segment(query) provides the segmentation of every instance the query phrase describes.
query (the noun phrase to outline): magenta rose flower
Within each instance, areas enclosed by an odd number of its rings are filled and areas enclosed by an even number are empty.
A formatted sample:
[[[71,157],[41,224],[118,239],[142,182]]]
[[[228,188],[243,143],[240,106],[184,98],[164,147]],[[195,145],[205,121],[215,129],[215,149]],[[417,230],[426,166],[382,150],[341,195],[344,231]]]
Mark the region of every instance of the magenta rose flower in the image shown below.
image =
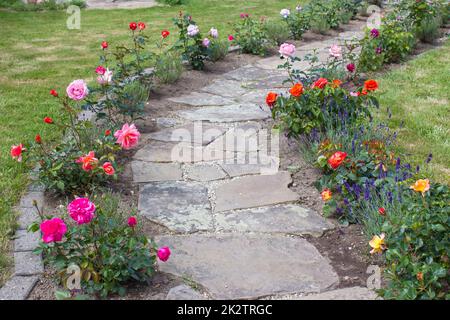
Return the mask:
[[[133,227],[137,225],[137,218],[134,216],[132,216],[128,218],[128,226]]]
[[[84,80],[80,79],[76,80],[75,80],[71,83],[69,85],[66,90],[67,94],[68,95],[70,99],[77,101],[83,100],[87,95],[89,91],[86,84]]]
[[[40,229],[42,233],[43,234],[42,239],[44,243],[48,243],[61,241],[64,235],[67,231],[67,229],[66,225],[62,219],[56,217],[52,218],[53,219],[43,221],[40,225]]]
[[[374,38],[378,38],[379,36],[379,30],[375,28],[373,28],[370,32],[371,37]]]
[[[68,205],[67,209],[71,218],[75,220],[79,225],[89,223],[94,217],[94,213],[96,208],[94,203],[90,202],[88,198],[77,198]]]
[[[157,254],[158,258],[162,261],[165,262],[169,259],[171,252],[169,247],[162,247],[158,249]]]
[[[133,147],[138,143],[140,135],[139,131],[137,129],[134,124],[129,125],[128,123],[127,123],[123,125],[122,129],[115,132],[114,135],[117,139],[116,143],[120,144],[122,148],[127,150],[132,148]]]
[[[355,64],[353,63],[348,63],[346,67],[349,72],[353,73],[355,70]]]
[[[282,56],[287,57],[292,57],[294,54],[296,49],[294,45],[293,44],[285,43],[284,43],[280,46],[279,51],[279,52]]]

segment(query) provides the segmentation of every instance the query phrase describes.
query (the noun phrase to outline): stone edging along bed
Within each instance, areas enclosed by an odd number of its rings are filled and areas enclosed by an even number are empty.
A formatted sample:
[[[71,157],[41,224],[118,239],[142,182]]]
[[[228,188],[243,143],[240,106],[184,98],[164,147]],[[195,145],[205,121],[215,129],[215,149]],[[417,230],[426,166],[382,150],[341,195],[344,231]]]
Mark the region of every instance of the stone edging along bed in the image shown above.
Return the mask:
[[[13,243],[14,271],[12,275],[0,289],[0,300],[25,300],[36,285],[40,275],[44,273],[44,263],[41,255],[34,254],[33,250],[38,247],[40,239],[39,233],[30,233],[26,230],[28,226],[39,218],[36,207],[41,211],[43,210],[45,201],[44,188],[37,183],[37,172],[35,169],[30,176],[32,182],[28,187],[26,192],[22,197],[15,211],[18,211],[17,229],[15,234]],[[80,113],[79,119],[85,119],[92,120],[95,114],[88,111]],[[240,50],[240,46],[231,46],[228,51],[230,53]],[[144,74],[151,75],[153,72],[153,68],[145,69]],[[185,60],[183,64],[189,64]]]

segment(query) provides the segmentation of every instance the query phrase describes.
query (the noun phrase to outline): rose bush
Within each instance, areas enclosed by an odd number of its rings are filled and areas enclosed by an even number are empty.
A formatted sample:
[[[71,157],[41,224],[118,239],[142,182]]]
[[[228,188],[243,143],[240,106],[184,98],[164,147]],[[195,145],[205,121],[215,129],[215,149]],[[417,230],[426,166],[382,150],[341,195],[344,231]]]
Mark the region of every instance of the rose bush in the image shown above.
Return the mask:
[[[104,297],[112,293],[125,294],[125,284],[131,281],[146,281],[151,278],[155,271],[156,265],[156,257],[163,262],[168,261],[171,252],[168,247],[157,248],[154,242],[146,237],[142,231],[138,218],[125,211],[118,209],[118,198],[111,194],[105,194],[94,198],[95,204],[88,198],[77,198],[70,202],[66,212],[60,212],[57,217],[46,215],[38,210],[40,219],[28,227],[29,231],[42,231],[42,242],[35,252],[44,255],[45,261],[55,267],[60,278],[61,284],[66,288],[68,279],[67,268],[74,265],[80,268],[81,293]]]

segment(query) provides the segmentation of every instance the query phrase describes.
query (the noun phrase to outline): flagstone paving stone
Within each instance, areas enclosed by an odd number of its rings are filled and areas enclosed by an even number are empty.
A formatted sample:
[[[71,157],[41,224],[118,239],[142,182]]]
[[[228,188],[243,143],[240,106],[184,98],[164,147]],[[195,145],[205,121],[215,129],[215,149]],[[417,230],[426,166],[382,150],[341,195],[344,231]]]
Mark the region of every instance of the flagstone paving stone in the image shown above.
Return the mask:
[[[221,126],[217,126],[201,121],[197,121],[199,122],[191,123],[173,128],[169,128],[165,129],[152,133],[148,135],[149,138],[155,140],[169,142],[181,142],[192,143],[198,145],[206,145],[213,141],[227,131],[228,128]]]
[[[221,96],[207,93],[192,92],[188,95],[177,97],[169,98],[168,100],[173,102],[195,106],[212,106],[227,105],[233,103],[232,99],[225,98]]]
[[[179,111],[178,114],[183,118],[192,121],[197,121],[202,120],[212,122],[234,122],[254,120],[263,120],[269,118],[270,116],[269,110],[264,111],[261,108],[254,104],[249,104],[241,103],[239,104],[232,104],[222,107],[218,106],[198,108],[196,109]]]
[[[191,180],[204,182],[209,181],[223,179],[227,177],[227,174],[223,171],[219,165],[215,164],[208,164],[201,163],[197,164],[189,164],[185,165],[184,170],[185,168],[186,177]]]
[[[159,163],[139,161],[132,161],[131,165],[133,174],[133,181],[137,183],[151,182],[158,181],[165,181],[182,180],[182,174],[181,165],[178,163]]]
[[[217,95],[229,98],[235,98],[249,92],[250,88],[246,88],[246,82],[237,81],[237,80],[224,79],[220,79],[214,81],[209,85],[203,88],[202,87],[202,91],[207,92],[211,94]]]
[[[329,263],[317,250],[314,246],[303,239],[278,235],[210,234],[195,234],[184,236],[160,236],[155,239],[158,244],[173,248],[170,263],[160,264],[160,271],[186,277],[204,286],[214,299],[238,299],[262,297],[267,295],[298,292],[309,293],[321,292],[335,286],[339,283],[338,277]]]
[[[139,192],[138,210],[142,215],[151,220],[165,226],[173,231],[180,232],[186,232],[205,231],[213,229],[213,222],[207,188],[203,184],[199,183],[178,181],[179,182],[162,182],[146,184],[141,186]]]
[[[283,205],[263,207],[220,213],[215,216],[216,229],[219,231],[244,232],[279,233],[302,235],[306,234],[316,236],[322,235],[324,231],[331,229],[335,226],[331,223],[326,221],[323,217],[309,209],[296,205],[289,204]]]
[[[281,171],[273,175],[266,175],[246,176],[227,181],[215,187],[214,192],[216,196],[214,212],[219,212],[237,209],[242,209],[294,201],[298,200],[299,196],[288,188],[288,184],[291,183],[291,174],[285,171]]]
[[[272,72],[262,69],[252,65],[247,65],[245,66],[244,66],[224,74],[223,77],[227,79],[233,79],[239,81],[251,81],[264,79],[273,74]]]

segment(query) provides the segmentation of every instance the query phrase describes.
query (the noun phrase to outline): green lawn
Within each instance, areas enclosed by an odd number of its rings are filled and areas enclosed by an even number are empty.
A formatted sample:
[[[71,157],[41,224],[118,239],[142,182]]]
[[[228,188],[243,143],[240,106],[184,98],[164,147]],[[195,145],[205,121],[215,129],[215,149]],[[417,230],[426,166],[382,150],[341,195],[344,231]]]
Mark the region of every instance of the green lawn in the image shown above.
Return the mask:
[[[159,38],[161,30],[166,29],[170,30],[174,40],[175,34],[172,19],[181,10],[189,12],[205,34],[212,27],[216,27],[224,39],[231,31],[230,22],[238,21],[240,12],[247,12],[255,16],[279,17],[279,11],[285,7],[294,7],[299,1],[287,0],[253,0],[249,1],[233,0],[190,0],[188,5],[179,7],[161,7],[131,10],[82,10],[81,15],[81,30],[68,30],[65,23],[69,15],[64,12],[16,12],[0,11],[0,108],[0,187],[0,286],[8,264],[8,242],[13,230],[14,214],[12,208],[18,201],[27,183],[26,170],[11,159],[9,153],[11,145],[32,140],[37,132],[45,139],[53,139],[59,134],[52,126],[44,125],[42,119],[46,116],[55,116],[58,106],[49,94],[49,90],[53,88],[63,92],[68,83],[75,79],[93,80],[94,70],[98,62],[98,55],[101,41],[106,40],[112,45],[127,40],[128,23],[132,21],[142,21],[148,23],[146,33],[154,39]]]
[[[408,161],[418,164],[422,164],[429,153],[433,153],[433,159],[426,170],[431,180],[450,184],[450,84],[449,80],[450,70],[450,40],[443,47],[429,51],[410,61],[398,68],[383,75],[380,81],[380,104],[382,108],[378,118],[386,120],[387,114],[385,113],[386,107],[390,107],[392,112],[391,128],[397,128],[403,120],[405,126],[400,130],[397,141],[399,152],[405,154]]]

